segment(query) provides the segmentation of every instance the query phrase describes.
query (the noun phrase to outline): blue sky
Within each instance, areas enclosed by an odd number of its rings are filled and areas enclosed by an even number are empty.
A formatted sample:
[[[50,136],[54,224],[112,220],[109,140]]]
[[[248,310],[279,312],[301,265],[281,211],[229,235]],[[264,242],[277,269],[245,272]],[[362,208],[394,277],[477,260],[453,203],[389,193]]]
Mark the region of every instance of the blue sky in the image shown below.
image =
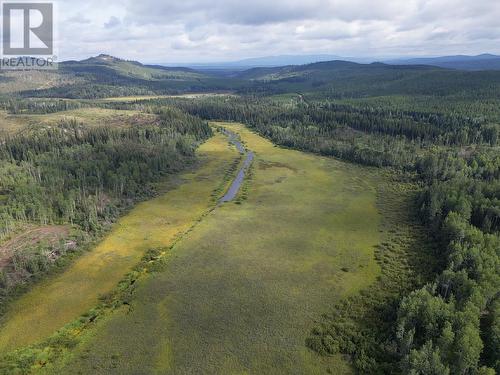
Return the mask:
[[[426,56],[452,54],[477,54],[485,52],[500,54],[500,0],[492,0],[270,0],[237,1],[223,0],[139,0],[58,0],[58,43],[60,59],[78,59],[102,53],[148,62],[198,62],[227,61],[250,57],[286,54],[317,54],[322,53],[358,57]]]

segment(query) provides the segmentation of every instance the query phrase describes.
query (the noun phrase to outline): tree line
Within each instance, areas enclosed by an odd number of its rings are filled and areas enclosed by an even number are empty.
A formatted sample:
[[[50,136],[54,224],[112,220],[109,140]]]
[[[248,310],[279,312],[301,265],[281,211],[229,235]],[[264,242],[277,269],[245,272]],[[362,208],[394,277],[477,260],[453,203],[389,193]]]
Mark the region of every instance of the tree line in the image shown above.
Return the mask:
[[[500,312],[499,307],[500,267],[500,155],[494,148],[464,158],[448,153],[428,156],[422,160],[418,167],[426,186],[419,198],[420,214],[441,244],[439,256],[444,260],[444,268],[435,281],[403,298],[397,314],[396,335],[403,369],[411,373],[460,374],[492,374],[500,372]]]
[[[451,113],[429,113],[420,111],[384,109],[323,102],[300,102],[295,105],[285,105],[263,98],[250,97],[238,98],[230,98],[226,97],[197,100],[175,99],[157,99],[135,104],[142,105],[149,103],[173,105],[191,114],[205,119],[243,122],[274,142],[283,146],[320,153],[371,166],[391,166],[407,169],[414,169],[417,157],[424,150],[435,146],[450,147],[464,146],[472,143],[495,146],[498,142],[499,126],[491,124],[484,119],[472,118]]]

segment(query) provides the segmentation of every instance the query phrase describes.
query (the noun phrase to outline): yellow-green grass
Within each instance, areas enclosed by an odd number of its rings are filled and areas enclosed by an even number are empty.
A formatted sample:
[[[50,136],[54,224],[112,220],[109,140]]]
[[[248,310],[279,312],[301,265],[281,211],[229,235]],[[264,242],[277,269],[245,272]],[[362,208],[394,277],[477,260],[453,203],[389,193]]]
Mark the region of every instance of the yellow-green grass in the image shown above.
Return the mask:
[[[0,353],[31,344],[45,338],[98,303],[98,297],[111,291],[122,277],[139,261],[146,250],[152,248],[169,246],[181,234],[188,229],[213,203],[212,192],[220,186],[227,170],[239,156],[235,150],[229,147],[224,136],[218,134],[201,146],[198,152],[201,165],[195,170],[182,174],[179,182],[166,193],[154,199],[139,204],[115,224],[112,230],[97,247],[79,258],[62,273],[38,284],[10,305],[0,325]]]
[[[250,180],[245,183],[244,199],[220,205],[207,216],[171,250],[171,254],[162,271],[140,281],[129,305],[102,320],[78,348],[52,373],[118,374],[324,374],[327,369],[338,374],[351,373],[351,367],[339,356],[322,358],[305,348],[305,341],[316,321],[338,301],[370,286],[381,272],[374,258],[374,247],[380,243],[380,216],[376,207],[376,185],[386,181],[374,171],[331,159],[279,148],[238,124],[220,124],[239,134],[248,147],[256,153]]]
[[[163,98],[170,97],[169,95],[140,95],[136,96],[132,96],[114,97],[99,99],[96,101],[105,102],[133,102],[143,100],[159,99]]]

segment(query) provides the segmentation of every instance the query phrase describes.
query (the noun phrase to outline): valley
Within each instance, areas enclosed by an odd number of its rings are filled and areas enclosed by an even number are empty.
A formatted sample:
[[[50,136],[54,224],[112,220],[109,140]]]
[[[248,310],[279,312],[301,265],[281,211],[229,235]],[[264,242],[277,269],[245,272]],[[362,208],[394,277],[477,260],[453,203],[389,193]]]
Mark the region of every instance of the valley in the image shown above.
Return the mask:
[[[0,73],[0,374],[397,374],[458,374],[491,375],[500,369],[498,359],[500,212],[500,134],[499,105],[500,73],[495,71],[459,71],[434,66],[371,64],[336,61],[220,72],[144,64],[103,54],[85,60],[61,62],[58,72]]]
[[[321,362],[302,345],[314,322],[328,307],[331,302],[354,294],[373,283],[381,269],[373,259],[374,248],[380,241],[380,219],[376,204],[376,185],[384,182],[371,171],[363,168],[351,168],[341,162],[293,151],[280,149],[238,124],[216,123],[240,137],[245,146],[255,154],[250,174],[234,202],[226,202],[210,212],[166,253],[167,259],[161,269],[140,280],[127,304],[105,318],[85,334],[81,344],[53,372],[60,373],[76,369],[81,373],[100,373],[135,374],[139,372],[208,373],[249,373],[284,371],[288,373],[323,373],[328,367],[347,374],[352,371],[340,357]],[[155,218],[149,215],[143,219],[146,226]]]

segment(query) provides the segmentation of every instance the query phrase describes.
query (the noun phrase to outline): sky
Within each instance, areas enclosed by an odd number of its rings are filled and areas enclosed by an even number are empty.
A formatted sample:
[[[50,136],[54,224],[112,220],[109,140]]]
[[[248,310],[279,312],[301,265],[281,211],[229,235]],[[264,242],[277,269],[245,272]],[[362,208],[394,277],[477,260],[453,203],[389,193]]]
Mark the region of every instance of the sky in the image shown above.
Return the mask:
[[[314,54],[329,54],[351,57],[371,57],[375,58],[489,53],[500,54],[500,0],[249,0],[245,1],[209,0],[58,0],[57,5],[57,46],[60,60],[80,59],[102,53],[149,63],[200,63],[238,60],[243,58],[289,54],[297,55]]]

